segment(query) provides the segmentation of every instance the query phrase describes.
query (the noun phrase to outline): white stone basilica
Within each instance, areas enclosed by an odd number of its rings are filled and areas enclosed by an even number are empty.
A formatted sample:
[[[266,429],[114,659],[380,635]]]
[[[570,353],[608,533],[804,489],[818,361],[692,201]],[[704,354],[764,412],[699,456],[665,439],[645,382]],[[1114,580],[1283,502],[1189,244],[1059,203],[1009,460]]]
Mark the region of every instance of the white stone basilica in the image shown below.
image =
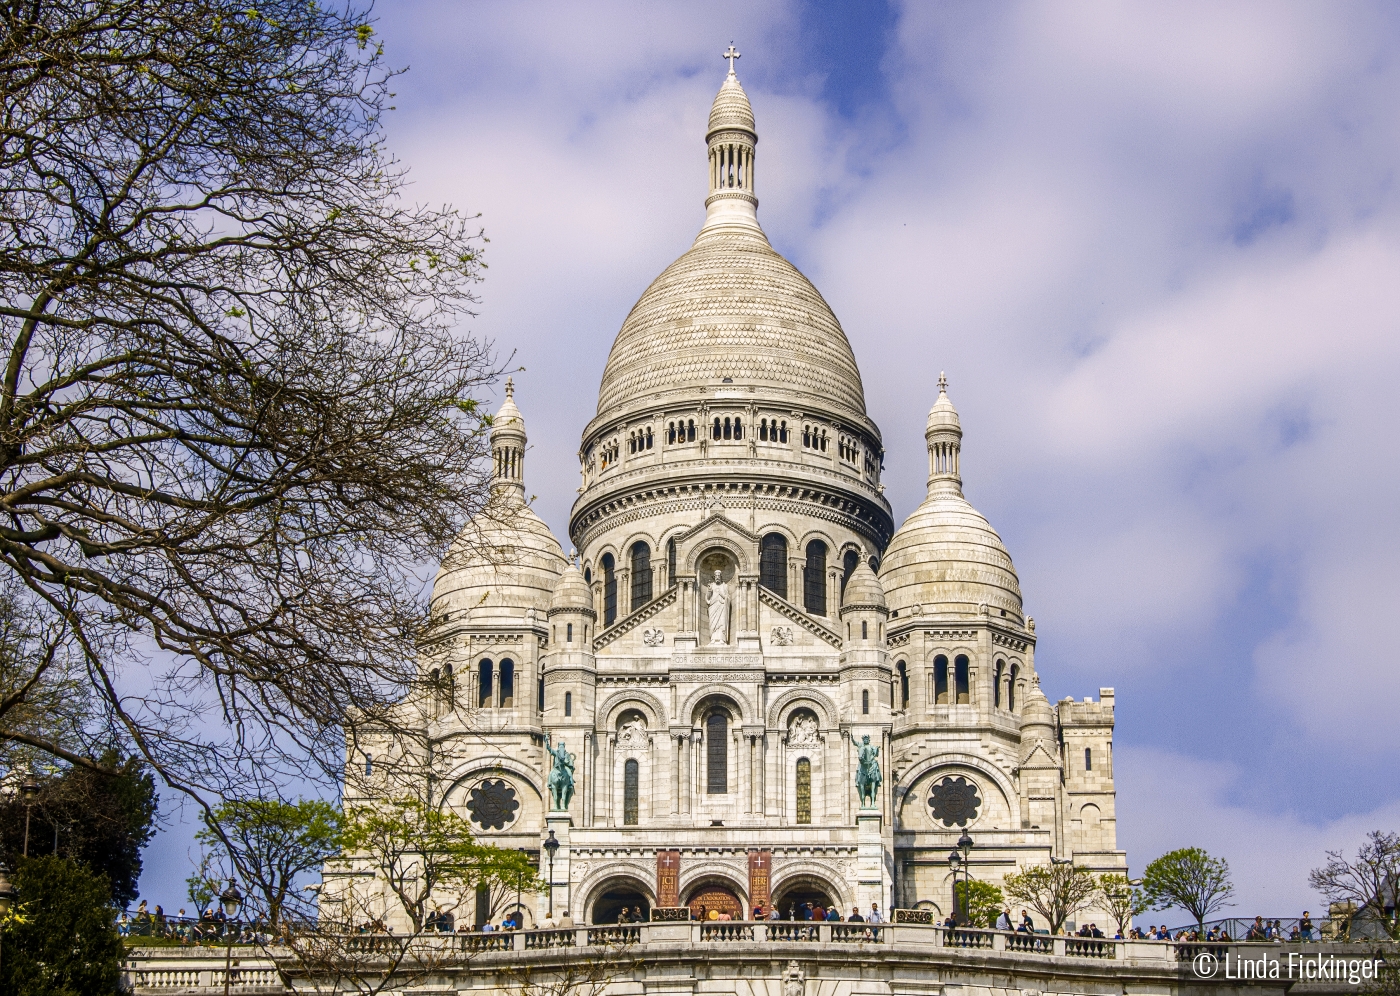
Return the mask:
[[[995,884],[1016,868],[1068,859],[1097,873],[1127,869],[1116,839],[1112,759],[1113,693],[1052,704],[1041,691],[1034,661],[1036,638],[1010,557],[996,532],[964,497],[958,464],[963,430],[942,378],[927,422],[928,494],[897,530],[880,479],[885,454],[848,338],[817,289],[769,244],[755,213],[755,117],[732,63],[709,114],[706,218],[693,245],[649,286],[621,325],[603,375],[596,415],[581,434],[582,484],[569,521],[572,559],[524,500],[525,424],[510,387],[492,430],[497,515],[471,525],[438,574],[431,601],[435,637],[423,655],[423,685],[402,706],[426,748],[420,774],[351,779],[347,804],[410,789],[466,817],[482,841],[539,853],[545,835],[554,832],[553,906],[584,922],[614,922],[622,905],[740,911],[812,900],[840,906],[951,909],[950,850],[965,831],[973,838],[971,877]],[[552,808],[546,739],[574,755],[573,793]],[[879,750],[873,805],[862,805],[855,777],[863,741]],[[543,918],[545,896],[531,899],[528,920]],[[478,900],[477,916],[501,916]]]

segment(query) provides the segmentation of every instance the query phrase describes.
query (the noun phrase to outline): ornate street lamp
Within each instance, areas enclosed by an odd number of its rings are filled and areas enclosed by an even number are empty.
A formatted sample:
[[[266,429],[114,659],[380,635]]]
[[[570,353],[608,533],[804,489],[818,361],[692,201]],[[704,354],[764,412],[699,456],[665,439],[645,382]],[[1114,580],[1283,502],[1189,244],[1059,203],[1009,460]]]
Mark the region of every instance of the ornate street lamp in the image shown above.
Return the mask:
[[[243,898],[241,893],[238,889],[234,878],[230,877],[228,886],[219,897],[225,916],[224,931],[226,943],[226,964],[224,994],[228,996],[230,991],[232,934],[230,930],[230,923],[237,915]]]
[[[964,877],[964,891],[962,897],[960,923],[965,925],[971,922],[970,911],[971,906],[970,883],[970,853],[974,844],[973,840],[965,830],[957,842],[956,848],[950,852],[949,858],[954,874],[955,895],[956,897],[957,873],[960,866]]]
[[[41,789],[31,770],[26,776],[19,789],[20,795],[26,811],[25,828],[23,842],[23,856],[28,857],[28,848],[30,825],[30,816],[33,803],[39,794]]]
[[[961,905],[959,901],[957,889],[959,872],[962,862],[962,856],[958,849],[954,848],[948,853],[948,862],[953,875],[954,893],[954,907],[953,914],[955,923],[963,922],[959,915]]]
[[[547,838],[542,845],[547,853],[548,859],[548,916],[553,917],[553,907],[552,894],[554,859],[560,844],[555,835],[555,831],[551,828]]]

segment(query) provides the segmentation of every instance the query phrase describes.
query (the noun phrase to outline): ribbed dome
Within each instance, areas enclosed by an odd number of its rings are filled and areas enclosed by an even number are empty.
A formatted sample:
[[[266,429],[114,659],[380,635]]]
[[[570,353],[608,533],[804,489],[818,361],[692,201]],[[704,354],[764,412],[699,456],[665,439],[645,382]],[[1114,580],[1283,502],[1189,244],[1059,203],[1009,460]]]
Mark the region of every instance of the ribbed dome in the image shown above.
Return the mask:
[[[447,615],[455,622],[463,612],[469,612],[472,620],[479,622],[491,617],[519,619],[527,608],[545,611],[567,562],[559,543],[547,526],[513,491],[499,492],[485,512],[467,525],[454,541],[438,572],[433,589],[431,608],[434,615]]]
[[[549,607],[550,614],[560,611],[585,611],[592,615],[594,611],[592,593],[582,573],[574,563],[568,563],[554,590]]]
[[[1021,593],[1012,561],[997,533],[960,493],[952,489],[940,489],[931,494],[899,528],[886,549],[879,576],[891,611],[905,615],[913,605],[921,605],[925,612],[951,611],[975,614],[983,602],[995,613],[999,609],[1014,611],[1019,622],[1022,610]]]
[[[724,81],[712,106],[709,118],[707,136],[719,130],[730,129],[741,129],[756,135],[756,122],[750,102],[742,86],[735,75],[731,74]]]
[[[690,397],[717,390],[743,392],[754,387],[768,403],[838,405],[862,415],[865,411],[863,388],[853,352],[840,324],[818,291],[800,272],[770,246],[760,230],[722,229],[702,231],[692,248],[669,266],[646,290],[627,317],[613,345],[601,383],[598,411],[600,415],[643,403],[662,392],[681,391]]]
[[[871,608],[884,609],[886,605],[885,593],[878,578],[868,564],[868,560],[862,551],[861,560],[848,579],[842,597],[841,608]]]

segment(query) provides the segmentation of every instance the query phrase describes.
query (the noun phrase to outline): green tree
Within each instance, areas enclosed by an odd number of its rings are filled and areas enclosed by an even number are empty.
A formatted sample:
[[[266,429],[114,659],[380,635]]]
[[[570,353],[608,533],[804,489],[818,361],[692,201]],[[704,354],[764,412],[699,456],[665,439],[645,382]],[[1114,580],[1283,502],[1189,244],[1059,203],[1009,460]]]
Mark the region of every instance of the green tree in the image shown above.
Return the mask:
[[[345,858],[369,863],[395,896],[417,932],[422,930],[432,903],[443,902],[444,912],[456,908],[449,895],[466,896],[478,886],[519,883],[525,892],[537,891],[545,886],[525,852],[481,844],[473,839],[469,824],[459,816],[411,797],[400,797],[372,806],[357,807],[349,813],[344,834]]]
[[[1369,833],[1366,842],[1359,846],[1355,860],[1348,860],[1342,852],[1326,851],[1327,864],[1310,872],[1308,883],[1331,903],[1352,903],[1359,917],[1380,924],[1393,939],[1400,939],[1400,917],[1394,907],[1394,898],[1400,890],[1400,834],[1377,831]]]
[[[24,746],[71,764],[102,769],[101,752],[113,743],[144,758],[169,785],[207,800],[238,795],[256,778],[337,777],[346,739],[360,722],[392,723],[390,708],[416,676],[415,653],[427,610],[417,571],[442,557],[454,536],[489,504],[488,416],[475,399],[501,372],[490,345],[462,330],[482,268],[483,236],[473,218],[406,198],[406,170],[386,151],[382,123],[392,83],[363,1],[48,0],[0,4],[0,503],[0,571],[23,644],[0,688],[0,747]]]
[[[20,859],[14,880],[20,914],[4,926],[3,956],[0,960],[0,992],[29,996],[98,996],[121,993],[122,943],[115,925],[115,914],[110,902],[110,887],[105,877],[74,861],[52,856]]]
[[[308,798],[289,803],[279,800],[245,799],[227,801],[214,808],[208,825],[195,836],[204,844],[224,848],[233,872],[250,889],[246,898],[255,913],[265,916],[273,932],[280,926],[285,911],[301,911],[295,884],[300,875],[319,868],[340,850],[343,819],[339,810],[325,802]]]
[[[1153,909],[1181,908],[1189,912],[1200,926],[1214,913],[1234,904],[1229,902],[1234,890],[1230,881],[1228,864],[1225,859],[1212,857],[1202,849],[1193,847],[1174,850],[1152,861],[1146,868],[1142,879],[1145,896]]]
[[[1142,888],[1132,882],[1124,875],[1105,874],[1100,876],[1098,880],[1100,903],[1113,919],[1118,931],[1125,936],[1133,918],[1151,908],[1151,904]]]
[[[955,888],[959,910],[963,912],[970,925],[978,927],[994,928],[998,917],[1003,908],[1004,899],[1002,890],[992,884],[975,880],[958,882]]]
[[[1097,892],[1097,884],[1091,873],[1068,862],[1053,862],[1048,865],[1030,867],[1005,877],[1002,888],[1006,896],[1034,908],[1047,923],[1051,933],[1060,933],[1067,919],[1090,905]]]
[[[30,856],[55,853],[81,862],[106,877],[112,888],[112,901],[122,908],[135,899],[142,867],[141,852],[154,833],[157,802],[154,780],[148,767],[137,758],[122,756],[110,749],[97,758],[102,771],[80,766],[61,766],[49,777],[40,778],[41,791],[30,812]],[[0,798],[0,848],[7,854],[21,854],[26,814],[22,799]]]

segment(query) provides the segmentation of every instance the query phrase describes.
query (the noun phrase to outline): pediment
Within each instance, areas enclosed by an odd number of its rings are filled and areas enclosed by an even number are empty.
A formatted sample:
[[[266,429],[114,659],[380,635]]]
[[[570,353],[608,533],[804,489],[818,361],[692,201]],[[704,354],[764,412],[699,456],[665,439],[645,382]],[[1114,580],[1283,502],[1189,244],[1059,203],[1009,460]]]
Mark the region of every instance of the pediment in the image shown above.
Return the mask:
[[[737,558],[740,573],[752,574],[757,571],[756,554],[760,537],[732,520],[720,509],[714,509],[700,523],[676,537],[678,561],[686,566],[680,568],[677,573],[693,573],[692,561],[694,553],[699,549],[709,545],[718,545],[730,551]]]

